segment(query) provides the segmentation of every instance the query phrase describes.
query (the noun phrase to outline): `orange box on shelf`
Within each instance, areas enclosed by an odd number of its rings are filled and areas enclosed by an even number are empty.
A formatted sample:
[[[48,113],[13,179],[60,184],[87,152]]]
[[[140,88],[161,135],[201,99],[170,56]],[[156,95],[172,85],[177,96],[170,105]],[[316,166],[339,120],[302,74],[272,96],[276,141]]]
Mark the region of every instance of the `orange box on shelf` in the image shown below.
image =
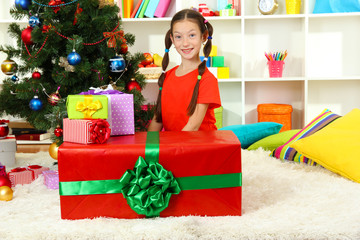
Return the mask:
[[[293,109],[291,105],[285,104],[260,104],[257,106],[258,118],[258,122],[275,122],[279,123],[284,125],[283,126],[280,131],[280,132],[284,131],[289,130],[292,128],[291,120],[291,116]]]

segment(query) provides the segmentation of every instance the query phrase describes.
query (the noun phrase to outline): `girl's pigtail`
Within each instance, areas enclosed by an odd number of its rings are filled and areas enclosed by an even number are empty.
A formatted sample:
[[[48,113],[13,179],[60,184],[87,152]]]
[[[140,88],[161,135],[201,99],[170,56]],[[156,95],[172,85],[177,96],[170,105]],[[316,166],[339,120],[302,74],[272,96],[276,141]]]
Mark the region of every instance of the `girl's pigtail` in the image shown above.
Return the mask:
[[[156,105],[156,112],[155,110],[156,117],[156,121],[160,123],[162,122],[161,102],[162,89],[166,74],[165,71],[169,63],[169,48],[171,47],[172,43],[170,36],[171,34],[171,30],[168,30],[165,37],[165,53],[162,62],[162,72],[158,80],[159,92]]]
[[[189,105],[187,109],[188,113],[187,112],[188,116],[190,116],[195,112],[197,101],[200,81],[205,71],[206,67],[206,62],[209,56],[211,51],[212,45],[212,41],[213,28],[211,24],[206,20],[204,22],[208,32],[208,38],[206,43],[203,49],[204,57],[206,60],[204,60],[199,64],[198,69],[198,74],[197,81],[194,88],[192,97]]]

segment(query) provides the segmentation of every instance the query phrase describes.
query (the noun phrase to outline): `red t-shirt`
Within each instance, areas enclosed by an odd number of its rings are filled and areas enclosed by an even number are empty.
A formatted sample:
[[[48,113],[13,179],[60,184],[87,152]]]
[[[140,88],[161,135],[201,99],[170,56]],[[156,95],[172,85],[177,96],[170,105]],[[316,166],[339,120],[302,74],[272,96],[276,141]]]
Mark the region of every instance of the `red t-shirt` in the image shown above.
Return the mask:
[[[161,101],[163,126],[166,131],[181,131],[187,123],[189,118],[187,114],[187,109],[191,99],[195,85],[197,81],[198,71],[197,69],[189,73],[182,76],[176,76],[175,72],[178,67],[178,65],[166,72],[166,77],[163,84]],[[216,130],[215,122],[216,121],[213,109],[221,106],[220,93],[219,94],[218,82],[214,75],[206,68],[206,69],[200,81],[197,103],[200,104],[209,104],[209,106],[199,130]]]

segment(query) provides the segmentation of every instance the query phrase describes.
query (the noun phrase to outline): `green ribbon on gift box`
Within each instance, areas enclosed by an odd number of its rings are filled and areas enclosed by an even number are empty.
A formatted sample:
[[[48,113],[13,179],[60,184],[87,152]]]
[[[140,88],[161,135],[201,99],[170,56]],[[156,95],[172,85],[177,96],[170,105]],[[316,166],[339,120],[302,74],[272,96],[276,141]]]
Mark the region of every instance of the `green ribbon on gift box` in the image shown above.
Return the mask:
[[[147,137],[145,151],[145,159],[140,156],[136,162],[133,170],[127,170],[120,179],[64,182],[60,182],[60,195],[65,196],[82,195],[103,194],[122,193],[130,207],[137,213],[151,217],[159,216],[160,212],[167,208],[172,194],[178,194],[184,190],[192,190],[222,188],[237,187],[242,186],[242,177],[241,173],[237,173],[213,175],[197,176],[175,178],[170,171],[167,171],[162,165],[158,163],[159,159],[159,132],[148,132]]]

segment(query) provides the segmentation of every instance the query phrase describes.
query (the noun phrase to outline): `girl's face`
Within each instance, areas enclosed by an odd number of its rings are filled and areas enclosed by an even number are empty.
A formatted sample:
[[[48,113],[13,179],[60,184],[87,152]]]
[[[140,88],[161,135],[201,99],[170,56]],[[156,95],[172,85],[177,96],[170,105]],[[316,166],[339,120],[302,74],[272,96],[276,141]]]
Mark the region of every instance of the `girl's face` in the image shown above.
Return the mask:
[[[171,37],[172,42],[174,45],[177,51],[181,56],[183,61],[184,60],[199,61],[199,53],[201,49],[201,44],[206,38],[206,34],[201,34],[200,28],[198,26],[195,22],[188,20],[182,20],[177,22],[173,26],[173,31]]]

